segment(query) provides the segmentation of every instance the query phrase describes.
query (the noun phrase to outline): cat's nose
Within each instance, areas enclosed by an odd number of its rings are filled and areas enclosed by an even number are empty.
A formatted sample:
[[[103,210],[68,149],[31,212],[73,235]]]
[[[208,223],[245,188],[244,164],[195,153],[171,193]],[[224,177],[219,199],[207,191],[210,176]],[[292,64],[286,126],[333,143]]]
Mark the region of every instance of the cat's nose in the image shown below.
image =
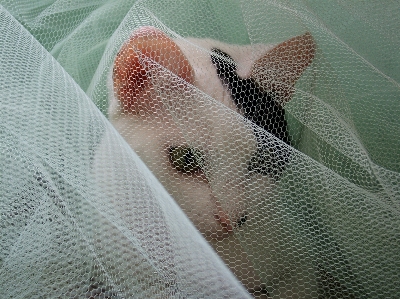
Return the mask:
[[[225,233],[232,234],[235,228],[237,228],[241,227],[245,224],[248,219],[248,215],[246,211],[238,217],[235,222],[232,223],[232,222],[229,217],[223,210],[219,209],[218,213],[216,214],[215,215],[216,220],[219,222],[222,227],[222,232]]]
[[[222,232],[225,233],[232,234],[233,232],[233,227],[228,215],[221,209],[219,209],[217,213],[214,215],[216,220],[221,224],[222,228]]]
[[[245,212],[237,219],[236,224],[236,226],[239,227],[243,226],[248,219],[248,215],[247,212]]]

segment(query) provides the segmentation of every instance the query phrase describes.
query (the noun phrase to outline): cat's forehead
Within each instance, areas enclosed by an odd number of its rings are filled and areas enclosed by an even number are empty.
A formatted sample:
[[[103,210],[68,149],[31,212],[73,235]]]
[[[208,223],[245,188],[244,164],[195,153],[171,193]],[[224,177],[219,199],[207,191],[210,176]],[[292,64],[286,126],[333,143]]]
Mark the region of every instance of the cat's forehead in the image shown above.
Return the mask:
[[[175,41],[188,59],[193,68],[200,67],[206,63],[211,62],[210,57],[212,49],[217,48],[230,55],[237,65],[237,73],[240,77],[245,78],[250,76],[252,65],[267,52],[275,46],[272,44],[238,45],[226,43],[212,39],[188,38],[183,39],[176,39]],[[205,61],[200,57],[205,57],[207,61]]]
[[[218,48],[228,54],[234,61],[237,66],[237,74],[243,78],[249,77],[252,69],[252,65],[264,54],[270,50],[274,46],[261,44],[253,45],[234,45],[211,39],[187,38],[183,39],[173,39],[180,49],[192,68],[194,73],[193,85],[216,101],[224,105],[232,110],[237,111],[237,107],[233,101],[230,93],[218,77],[215,67],[212,63],[211,57],[212,53],[212,49]]]

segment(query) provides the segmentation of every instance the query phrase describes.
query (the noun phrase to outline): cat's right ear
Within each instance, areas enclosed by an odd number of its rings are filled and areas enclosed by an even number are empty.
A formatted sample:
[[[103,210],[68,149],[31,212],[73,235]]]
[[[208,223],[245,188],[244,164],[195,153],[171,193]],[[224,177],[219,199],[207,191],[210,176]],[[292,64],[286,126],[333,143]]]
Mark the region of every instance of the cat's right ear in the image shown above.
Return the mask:
[[[154,107],[158,107],[157,99],[152,91],[153,87],[152,81],[148,75],[151,70],[151,65],[157,64],[165,68],[189,83],[193,83],[194,79],[194,72],[192,67],[187,59],[174,40],[169,37],[162,31],[154,27],[146,26],[138,29],[133,32],[130,38],[121,48],[116,57],[113,68],[113,88],[116,96],[120,103],[123,112],[137,113],[141,110],[145,109],[149,112],[154,112]]]
[[[265,91],[273,91],[277,96],[276,100],[283,106],[285,103],[289,102],[294,91],[294,87],[296,82],[301,76],[306,69],[312,62],[315,56],[316,46],[315,42],[311,34],[308,32],[302,35],[294,37],[279,44],[259,58],[252,66],[251,76]]]

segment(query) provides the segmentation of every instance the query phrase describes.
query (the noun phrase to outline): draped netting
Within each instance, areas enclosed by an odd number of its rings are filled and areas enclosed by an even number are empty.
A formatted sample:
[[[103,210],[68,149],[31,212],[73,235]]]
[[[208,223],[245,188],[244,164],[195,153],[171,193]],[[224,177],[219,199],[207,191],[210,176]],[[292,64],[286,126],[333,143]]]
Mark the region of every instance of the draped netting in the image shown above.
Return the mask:
[[[315,298],[396,298],[400,296],[400,202],[400,38],[400,6],[397,2],[313,1],[309,0],[265,1],[94,1],[22,1],[3,0],[0,4],[0,284],[1,298]]]

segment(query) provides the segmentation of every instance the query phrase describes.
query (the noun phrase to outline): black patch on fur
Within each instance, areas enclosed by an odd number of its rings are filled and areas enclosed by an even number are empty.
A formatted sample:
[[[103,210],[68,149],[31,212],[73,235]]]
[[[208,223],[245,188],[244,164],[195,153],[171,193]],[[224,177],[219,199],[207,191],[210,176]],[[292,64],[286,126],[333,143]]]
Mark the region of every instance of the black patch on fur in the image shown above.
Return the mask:
[[[221,81],[228,89],[236,106],[241,110],[244,116],[249,120],[289,145],[291,145],[285,118],[285,109],[275,100],[276,94],[272,91],[265,91],[261,89],[254,79],[250,78],[243,79],[238,76],[236,64],[230,56],[221,50],[214,48],[212,51],[211,60],[216,69],[217,74]],[[258,172],[264,174],[270,174],[279,175],[284,169],[285,165],[289,159],[289,151],[285,148],[275,143],[271,148],[271,143],[267,141],[265,137],[255,131],[258,145],[258,149],[249,163],[249,170]]]
[[[239,227],[243,226],[248,219],[248,216],[246,212],[237,220],[237,226]]]

